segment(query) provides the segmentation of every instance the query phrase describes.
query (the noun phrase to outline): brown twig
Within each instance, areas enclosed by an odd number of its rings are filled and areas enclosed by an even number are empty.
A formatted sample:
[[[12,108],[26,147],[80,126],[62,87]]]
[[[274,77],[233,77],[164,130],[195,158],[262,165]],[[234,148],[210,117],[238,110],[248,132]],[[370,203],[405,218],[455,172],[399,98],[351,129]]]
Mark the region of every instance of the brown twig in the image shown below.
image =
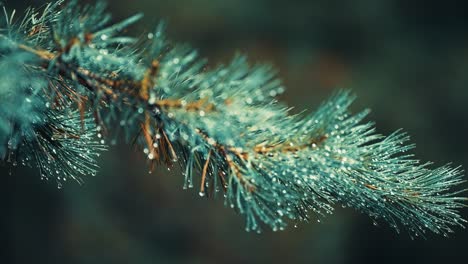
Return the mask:
[[[202,172],[202,176],[200,189],[200,193],[204,194],[205,190],[205,184],[206,176],[210,159],[211,155],[211,149],[208,153],[205,164],[204,165]]]

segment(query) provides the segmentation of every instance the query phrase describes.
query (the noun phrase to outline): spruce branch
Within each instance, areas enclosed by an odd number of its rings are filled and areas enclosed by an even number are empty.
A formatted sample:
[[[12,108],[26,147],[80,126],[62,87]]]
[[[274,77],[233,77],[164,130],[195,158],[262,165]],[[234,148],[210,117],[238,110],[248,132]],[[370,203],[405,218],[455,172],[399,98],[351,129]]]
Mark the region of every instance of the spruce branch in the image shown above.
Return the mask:
[[[466,200],[455,188],[463,182],[461,169],[448,166],[433,168],[430,163],[421,163],[408,153],[415,146],[407,144],[408,136],[399,130],[387,137],[377,134],[372,123],[364,122],[368,110],[353,115],[347,110],[355,98],[347,91],[338,91],[313,114],[291,115],[287,107],[275,99],[285,90],[272,68],[264,65],[249,66],[245,57],[237,55],[230,64],[207,70],[205,60],[197,58],[197,52],[186,46],[173,44],[164,38],[164,25],[160,24],[145,40],[120,35],[126,29],[142,17],[138,14],[116,24],[110,24],[110,15],[105,12],[105,5],[100,1],[94,6],[80,6],[77,1],[56,1],[39,10],[27,9],[23,20],[15,23],[14,14],[6,11],[0,34],[0,159],[9,166],[19,163],[40,168],[42,177],[56,179],[58,183],[71,179],[81,182],[81,176],[97,173],[96,157],[106,148],[105,142],[115,142],[120,135],[143,150],[152,171],[156,163],[170,167],[178,163],[184,172],[184,189],[199,185],[201,196],[214,197],[222,193],[226,204],[246,216],[246,230],[260,231],[263,223],[275,230],[283,229],[289,220],[305,221],[332,213],[334,204],[352,207],[377,221],[382,220],[397,230],[402,226],[415,235],[423,235],[427,231],[446,235],[465,223],[458,212]]]

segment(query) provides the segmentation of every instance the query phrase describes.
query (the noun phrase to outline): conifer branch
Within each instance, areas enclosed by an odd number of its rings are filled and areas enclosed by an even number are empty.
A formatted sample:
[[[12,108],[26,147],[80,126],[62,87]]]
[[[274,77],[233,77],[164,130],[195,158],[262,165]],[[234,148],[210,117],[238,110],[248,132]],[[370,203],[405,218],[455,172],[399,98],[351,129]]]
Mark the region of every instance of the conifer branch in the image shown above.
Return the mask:
[[[20,24],[7,12],[0,33],[0,158],[8,165],[21,164],[40,167],[43,177],[56,179],[59,184],[69,178],[81,182],[81,176],[96,173],[96,157],[106,148],[105,143],[123,134],[126,140],[140,147],[147,156],[151,172],[157,163],[170,166],[178,162],[184,171],[184,188],[195,186],[194,175],[200,175],[200,195],[210,197],[224,192],[225,203],[245,216],[247,221],[246,229],[260,231],[263,222],[274,230],[285,228],[288,220],[305,221],[332,213],[334,204],[339,203],[367,214],[376,221],[383,220],[398,230],[401,225],[412,234],[423,235],[427,230],[445,235],[465,223],[458,212],[466,200],[455,187],[463,183],[461,169],[444,166],[432,170],[429,163],[421,163],[406,152],[415,146],[405,144],[408,140],[406,134],[398,131],[386,137],[376,134],[373,124],[363,122],[368,110],[352,116],[347,109],[355,98],[346,91],[338,92],[311,115],[290,115],[287,107],[278,102],[275,97],[285,90],[269,66],[261,65],[249,67],[244,56],[236,56],[229,65],[205,70],[206,61],[197,58],[197,52],[185,46],[172,44],[165,39],[163,23],[144,40],[121,36],[121,32],[141,18],[139,14],[112,25],[103,3],[81,7],[77,1],[57,1],[44,7],[41,12],[29,8]]]

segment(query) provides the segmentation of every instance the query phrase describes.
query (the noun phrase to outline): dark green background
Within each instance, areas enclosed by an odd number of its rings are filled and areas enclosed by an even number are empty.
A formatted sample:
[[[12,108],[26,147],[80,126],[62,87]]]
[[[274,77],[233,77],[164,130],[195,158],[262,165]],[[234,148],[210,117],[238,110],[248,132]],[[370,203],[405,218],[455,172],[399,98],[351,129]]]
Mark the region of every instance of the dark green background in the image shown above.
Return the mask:
[[[109,8],[117,20],[143,10],[146,15],[143,22],[128,33],[134,35],[147,34],[161,18],[168,21],[170,38],[190,43],[211,61],[211,65],[227,61],[238,51],[248,54],[252,62],[264,61],[274,64],[288,89],[282,100],[300,110],[312,110],[336,88],[351,88],[358,96],[354,110],[369,107],[373,109],[370,119],[376,121],[379,132],[387,134],[404,127],[418,147],[415,152],[419,158],[441,165],[448,162],[468,168],[468,1],[387,1],[365,0],[344,1],[330,0],[317,1],[211,0],[128,0],[109,1]],[[37,172],[25,169],[1,169],[0,199],[1,207],[0,225],[1,263],[413,263],[466,263],[468,256],[468,231],[459,228],[450,238],[429,235],[426,240],[411,241],[406,233],[398,235],[386,226],[374,227],[368,218],[349,209],[339,209],[322,223],[308,223],[276,233],[267,231],[260,235],[245,232],[243,219],[230,209],[224,208],[221,200],[207,201],[198,196],[198,190],[182,191],[182,177],[178,171],[170,172],[163,168],[156,173],[148,174],[143,155],[124,145],[113,148],[101,158],[102,170],[97,176],[86,178],[84,186],[71,183],[59,191],[54,181],[42,182]],[[6,5],[21,10],[27,5],[40,5],[43,1],[10,1]],[[461,212],[467,218],[467,209]]]

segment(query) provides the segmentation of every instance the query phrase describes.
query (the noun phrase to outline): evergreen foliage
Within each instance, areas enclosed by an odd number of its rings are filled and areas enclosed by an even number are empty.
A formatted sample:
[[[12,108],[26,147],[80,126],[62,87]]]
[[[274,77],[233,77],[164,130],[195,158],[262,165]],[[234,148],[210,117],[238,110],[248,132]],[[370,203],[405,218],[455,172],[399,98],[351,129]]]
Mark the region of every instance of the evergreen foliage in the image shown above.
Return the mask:
[[[42,177],[55,179],[60,184],[68,179],[82,182],[82,176],[96,173],[96,159],[109,141],[113,143],[122,137],[142,150],[147,158],[151,171],[157,163],[170,167],[178,163],[184,172],[184,188],[199,187],[201,196],[213,197],[224,194],[225,204],[246,216],[246,230],[260,231],[264,223],[274,230],[283,229],[289,220],[305,221],[332,213],[335,203],[351,207],[370,216],[375,221],[383,220],[398,231],[402,225],[412,235],[423,235],[427,231],[447,235],[455,225],[463,227],[464,221],[458,212],[466,199],[454,187],[463,182],[460,169],[447,166],[432,168],[431,163],[421,163],[407,152],[415,146],[407,144],[408,135],[398,131],[386,137],[376,133],[373,123],[363,121],[369,111],[351,115],[347,109],[355,98],[347,91],[339,91],[312,114],[291,115],[288,108],[275,99],[285,90],[272,68],[265,65],[249,66],[245,57],[238,55],[228,64],[207,71],[205,60],[198,58],[196,51],[184,45],[173,44],[165,38],[163,23],[143,40],[121,35],[122,31],[142,17],[138,14],[113,25],[102,1],[93,6],[80,6],[77,1],[56,1],[39,10],[27,9],[23,20],[16,20],[13,13],[6,12],[1,25],[0,41],[0,159],[8,166],[25,165],[39,168]]]

